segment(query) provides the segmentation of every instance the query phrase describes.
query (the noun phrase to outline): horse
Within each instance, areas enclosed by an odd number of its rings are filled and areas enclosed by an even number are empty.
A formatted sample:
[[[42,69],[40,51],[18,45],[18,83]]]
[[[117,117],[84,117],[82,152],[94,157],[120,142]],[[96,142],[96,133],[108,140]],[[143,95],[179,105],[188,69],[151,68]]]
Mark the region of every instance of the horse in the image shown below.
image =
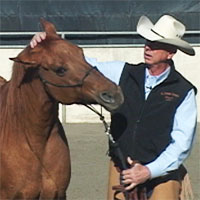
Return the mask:
[[[70,180],[71,173],[70,156],[70,152],[67,139],[65,135],[64,130],[58,118],[58,104],[61,103],[66,105],[75,104],[99,104],[106,108],[108,111],[112,111],[122,104],[123,100],[123,95],[119,86],[108,79],[95,68],[87,63],[84,57],[82,49],[68,41],[63,39],[57,34],[54,24],[42,19],[41,24],[47,35],[46,39],[39,44],[33,50],[29,45],[14,58],[9,58],[14,61],[12,75],[10,80],[1,85],[0,90],[0,199],[66,199],[66,193]]]
[[[0,77],[0,87],[6,83],[6,79],[1,76]]]

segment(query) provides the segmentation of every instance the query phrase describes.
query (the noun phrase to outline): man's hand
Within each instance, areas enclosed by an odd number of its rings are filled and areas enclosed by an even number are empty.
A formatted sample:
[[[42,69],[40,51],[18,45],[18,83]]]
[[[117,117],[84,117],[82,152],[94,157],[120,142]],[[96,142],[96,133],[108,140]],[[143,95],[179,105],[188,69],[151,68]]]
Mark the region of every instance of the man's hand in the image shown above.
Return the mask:
[[[46,38],[46,32],[39,32],[35,34],[30,42],[31,49],[32,48],[33,48],[39,43]]]
[[[139,184],[143,183],[151,177],[151,174],[148,168],[145,166],[138,163],[137,163],[129,169],[125,170],[122,171],[123,183],[126,184],[130,184],[124,189],[128,190],[132,189]],[[133,163],[133,162],[129,156],[127,160],[130,165]]]

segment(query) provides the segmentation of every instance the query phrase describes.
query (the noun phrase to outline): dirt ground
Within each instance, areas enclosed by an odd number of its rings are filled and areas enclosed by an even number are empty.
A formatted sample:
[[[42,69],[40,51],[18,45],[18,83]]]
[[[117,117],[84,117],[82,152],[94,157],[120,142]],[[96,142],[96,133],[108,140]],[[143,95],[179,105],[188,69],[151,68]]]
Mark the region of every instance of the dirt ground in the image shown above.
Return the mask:
[[[108,164],[109,159],[107,155],[106,155],[108,147],[107,142],[107,137],[104,132],[104,128],[101,123],[97,124],[90,124],[85,123],[81,124],[65,124],[64,126],[70,147],[71,154],[72,170],[72,176],[70,185],[67,192],[67,200],[106,200],[107,187],[108,173]],[[200,143],[199,130],[194,142],[194,147],[190,156],[187,160],[185,164],[189,172],[192,184],[195,200],[200,200]]]

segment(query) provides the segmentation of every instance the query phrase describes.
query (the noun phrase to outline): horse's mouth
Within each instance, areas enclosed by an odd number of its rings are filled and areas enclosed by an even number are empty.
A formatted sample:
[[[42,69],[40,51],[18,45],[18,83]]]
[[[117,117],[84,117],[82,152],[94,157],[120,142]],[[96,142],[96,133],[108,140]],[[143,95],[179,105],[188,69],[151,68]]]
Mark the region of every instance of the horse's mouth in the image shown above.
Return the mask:
[[[97,103],[101,104],[106,109],[109,111],[111,111],[115,110],[124,102],[124,98],[122,93],[120,88],[119,90],[118,88],[118,91],[114,93],[115,92],[108,91],[104,91],[100,93],[98,98],[97,99]]]

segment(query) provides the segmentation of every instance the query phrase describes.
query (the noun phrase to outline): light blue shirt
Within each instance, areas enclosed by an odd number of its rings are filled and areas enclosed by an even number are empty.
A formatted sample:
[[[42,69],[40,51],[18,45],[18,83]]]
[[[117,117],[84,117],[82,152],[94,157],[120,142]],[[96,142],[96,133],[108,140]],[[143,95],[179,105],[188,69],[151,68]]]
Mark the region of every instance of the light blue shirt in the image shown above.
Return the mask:
[[[171,134],[171,138],[172,138],[171,142],[156,160],[146,165],[149,169],[151,173],[151,178],[154,178],[165,175],[169,172],[178,168],[184,161],[188,156],[191,150],[193,140],[196,128],[197,116],[197,108],[195,94],[194,89],[191,89],[188,93],[184,100],[181,104],[177,109],[175,114],[173,128]],[[124,66],[125,62],[118,61],[104,62],[99,62],[95,59],[90,58],[86,58],[87,62],[96,67],[107,77],[117,84],[119,84],[120,77]],[[152,88],[164,81],[170,73],[170,66],[161,75],[155,76],[150,75],[148,69],[146,69],[145,82],[145,98],[147,99],[150,92],[151,92]]]

